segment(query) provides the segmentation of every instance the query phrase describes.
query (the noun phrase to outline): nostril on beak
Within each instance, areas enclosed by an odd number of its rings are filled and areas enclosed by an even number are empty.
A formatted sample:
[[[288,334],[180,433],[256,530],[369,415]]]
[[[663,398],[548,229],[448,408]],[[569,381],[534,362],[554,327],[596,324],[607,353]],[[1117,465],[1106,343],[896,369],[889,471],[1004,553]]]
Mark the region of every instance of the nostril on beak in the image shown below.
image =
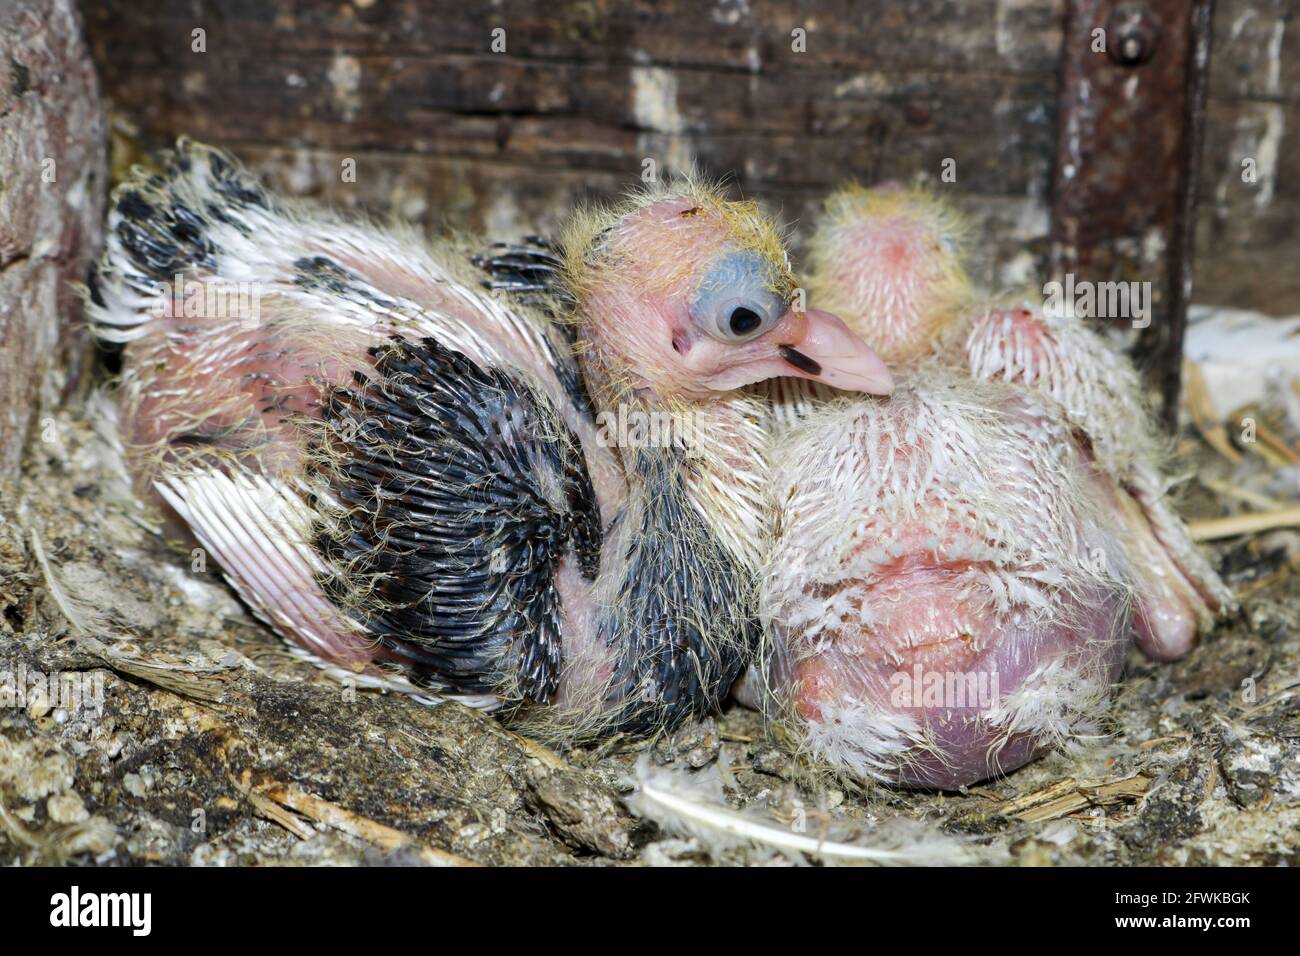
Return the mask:
[[[821,364],[787,344],[782,344],[777,347],[781,358],[793,367],[809,375],[820,376],[823,370]]]

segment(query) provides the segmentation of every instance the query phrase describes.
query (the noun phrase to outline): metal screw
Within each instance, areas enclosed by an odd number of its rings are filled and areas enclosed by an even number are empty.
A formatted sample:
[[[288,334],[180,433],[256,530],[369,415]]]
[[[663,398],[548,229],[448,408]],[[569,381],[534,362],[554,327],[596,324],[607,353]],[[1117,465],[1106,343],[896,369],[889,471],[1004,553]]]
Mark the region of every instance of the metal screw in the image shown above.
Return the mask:
[[[1135,66],[1147,62],[1153,56],[1159,40],[1160,28],[1150,11],[1140,4],[1123,4],[1115,9],[1107,24],[1106,30],[1110,41],[1107,46],[1108,54],[1113,61],[1123,66]]]

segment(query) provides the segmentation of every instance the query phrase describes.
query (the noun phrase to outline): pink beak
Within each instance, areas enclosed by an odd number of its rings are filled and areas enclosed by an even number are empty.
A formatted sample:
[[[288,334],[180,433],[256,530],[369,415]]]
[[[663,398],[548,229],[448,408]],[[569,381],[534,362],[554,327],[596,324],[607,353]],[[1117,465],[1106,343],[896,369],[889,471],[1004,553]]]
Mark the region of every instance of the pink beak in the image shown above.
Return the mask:
[[[827,312],[809,310],[801,313],[790,311],[770,334],[781,359],[789,368],[788,373],[822,382],[839,389],[882,395],[891,394],[894,388],[892,376],[884,361],[847,327],[841,319]]]

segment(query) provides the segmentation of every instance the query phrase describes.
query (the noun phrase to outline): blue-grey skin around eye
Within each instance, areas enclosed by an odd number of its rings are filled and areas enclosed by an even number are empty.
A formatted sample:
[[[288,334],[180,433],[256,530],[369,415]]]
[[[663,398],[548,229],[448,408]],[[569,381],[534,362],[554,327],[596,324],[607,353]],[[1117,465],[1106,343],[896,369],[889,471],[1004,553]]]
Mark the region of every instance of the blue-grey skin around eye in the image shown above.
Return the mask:
[[[729,340],[756,336],[767,330],[784,314],[786,302],[775,290],[775,278],[771,266],[760,253],[753,250],[737,250],[721,255],[704,275],[690,308],[690,314],[709,335]],[[729,328],[729,319],[737,308],[748,309],[760,319],[760,323],[742,331]]]

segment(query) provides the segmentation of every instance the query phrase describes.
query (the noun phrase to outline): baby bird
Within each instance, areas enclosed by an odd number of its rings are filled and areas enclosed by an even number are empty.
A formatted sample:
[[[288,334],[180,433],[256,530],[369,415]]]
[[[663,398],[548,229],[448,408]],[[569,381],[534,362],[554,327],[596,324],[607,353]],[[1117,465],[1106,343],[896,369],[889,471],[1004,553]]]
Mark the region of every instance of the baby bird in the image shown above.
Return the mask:
[[[1130,363],[1076,318],[1051,315],[1031,304],[977,309],[962,262],[963,229],[957,216],[925,191],[848,189],[830,198],[812,245],[808,287],[894,365],[900,387],[888,403],[833,396],[798,384],[783,386],[772,451],[773,489],[781,509],[761,596],[772,640],[763,660],[774,699],[796,740],[829,764],[865,776],[910,786],[958,787],[1016,767],[1063,738],[1089,732],[1118,674],[1132,630],[1147,654],[1166,660],[1186,652],[1196,633],[1233,604],[1230,593],[1195,547],[1165,498],[1162,449]]]
[[[948,205],[926,190],[910,189],[892,181],[870,190],[850,183],[827,198],[808,247],[807,284],[810,300],[836,313],[891,365],[904,366],[929,354],[937,337],[974,306],[975,295],[964,264],[965,222]]]
[[[959,371],[936,363],[900,380],[894,396],[884,403],[834,399],[813,404],[772,455],[772,487],[781,505],[762,596],[770,643],[763,660],[780,718],[798,745],[834,767],[892,783],[949,789],[1018,767],[1043,747],[1093,727],[1092,719],[1122,665],[1129,624],[1129,566],[1068,426],[1036,397],[997,383],[976,383]]]
[[[794,280],[777,233],[758,211],[691,180],[578,216],[566,232],[559,265],[575,349],[543,316],[483,294],[459,247],[340,218],[275,197],[225,153],[182,140],[157,174],[139,171],[115,192],[108,247],[90,282],[92,313],[102,339],[125,344],[120,397],[122,430],[138,488],[169,512],[172,530],[205,548],[250,608],[315,663],[354,682],[507,711],[543,736],[570,738],[618,731],[648,732],[714,707],[737,673],[753,639],[753,573],[763,530],[757,466],[760,437],[748,401],[730,391],[775,375],[799,375],[851,389],[885,391],[890,379],[881,361],[832,316],[787,308]],[[671,441],[609,442],[596,419],[609,411],[663,417]]]
[[[809,243],[804,273],[808,299],[836,314],[892,367],[906,369],[933,353],[938,340],[951,330],[956,320],[975,309],[978,299],[965,268],[964,256],[967,228],[964,219],[930,192],[890,181],[870,189],[851,183],[827,197]],[[833,398],[835,391],[805,380],[776,378],[764,387],[773,403],[773,419],[779,431],[795,425],[808,403]]]

